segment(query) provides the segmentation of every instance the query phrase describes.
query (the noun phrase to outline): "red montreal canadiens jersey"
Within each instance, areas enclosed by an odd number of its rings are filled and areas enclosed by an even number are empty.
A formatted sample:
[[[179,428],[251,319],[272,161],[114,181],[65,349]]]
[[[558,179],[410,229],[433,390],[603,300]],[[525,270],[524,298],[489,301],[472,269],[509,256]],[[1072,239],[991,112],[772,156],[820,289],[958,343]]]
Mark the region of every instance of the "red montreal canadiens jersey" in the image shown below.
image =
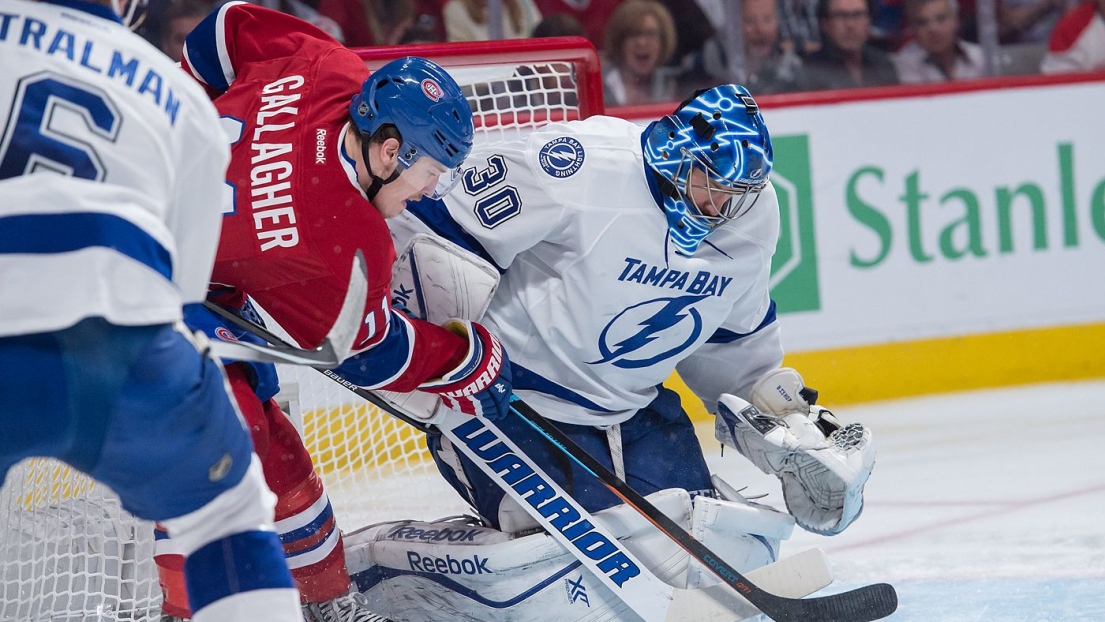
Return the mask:
[[[346,292],[355,251],[361,250],[367,263],[369,288],[363,324],[354,345],[355,352],[373,350],[373,364],[381,366],[374,385],[405,391],[450,369],[467,351],[464,339],[436,325],[410,320],[390,308],[389,291],[395,253],[386,223],[357,183],[354,163],[343,147],[346,132],[356,131],[349,118],[349,103],[369,74],[362,60],[320,30],[297,18],[248,3],[229,3],[207,17],[188,37],[182,67],[209,89],[230,141],[232,158],[227,175],[227,192],[233,193],[233,213],[225,214],[212,282],[232,286],[250,295],[300,344],[313,347],[322,341],[338,314]]]

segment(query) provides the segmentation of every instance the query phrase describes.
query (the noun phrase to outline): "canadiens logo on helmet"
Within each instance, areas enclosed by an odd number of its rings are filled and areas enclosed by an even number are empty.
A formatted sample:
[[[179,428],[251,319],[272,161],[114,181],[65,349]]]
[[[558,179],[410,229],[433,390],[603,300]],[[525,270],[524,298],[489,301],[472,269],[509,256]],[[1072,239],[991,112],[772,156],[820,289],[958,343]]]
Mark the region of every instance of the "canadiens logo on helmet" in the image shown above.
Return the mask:
[[[563,136],[554,139],[545,144],[539,151],[539,162],[545,172],[551,176],[559,178],[564,178],[573,175],[582,167],[585,157],[585,152],[581,143],[573,137]]]
[[[429,78],[425,78],[421,83],[422,90],[432,101],[439,101],[443,96],[443,89],[437,82]]]
[[[217,327],[214,331],[215,335],[222,340],[227,341],[238,341],[237,337],[229,330],[224,327]]]

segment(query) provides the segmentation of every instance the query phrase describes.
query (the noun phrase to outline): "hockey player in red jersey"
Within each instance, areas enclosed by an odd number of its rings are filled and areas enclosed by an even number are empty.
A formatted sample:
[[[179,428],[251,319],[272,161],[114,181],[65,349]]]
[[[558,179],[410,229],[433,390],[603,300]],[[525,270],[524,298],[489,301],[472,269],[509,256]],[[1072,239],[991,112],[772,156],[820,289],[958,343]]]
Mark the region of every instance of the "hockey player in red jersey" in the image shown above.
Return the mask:
[[[409,318],[390,307],[389,290],[395,254],[385,219],[402,212],[407,201],[434,194],[441,174],[458,168],[471,149],[473,130],[471,111],[456,82],[434,63],[413,57],[391,61],[370,77],[362,60],[320,30],[292,16],[244,3],[228,3],[209,15],[187,38],[182,65],[212,96],[232,146],[226,191],[233,194],[234,211],[225,215],[208,299],[250,320],[258,319],[247,297],[258,303],[301,347],[314,348],[333,324],[347,292],[355,254],[362,254],[367,264],[368,293],[352,355],[338,370],[356,385],[402,391],[418,388],[440,394],[448,405],[473,415],[496,417],[505,414],[511,390],[509,365],[500,343],[479,324],[457,320],[439,326]],[[379,619],[362,607],[359,594],[350,595],[341,537],[328,499],[295,428],[273,400],[278,388],[273,365],[226,362],[232,389],[250,425],[268,484],[278,496],[276,520],[290,569],[304,598],[307,620],[366,622]],[[185,317],[189,325],[219,339],[256,339],[204,309]],[[187,606],[177,595],[171,557],[159,555],[168,614],[187,617]]]

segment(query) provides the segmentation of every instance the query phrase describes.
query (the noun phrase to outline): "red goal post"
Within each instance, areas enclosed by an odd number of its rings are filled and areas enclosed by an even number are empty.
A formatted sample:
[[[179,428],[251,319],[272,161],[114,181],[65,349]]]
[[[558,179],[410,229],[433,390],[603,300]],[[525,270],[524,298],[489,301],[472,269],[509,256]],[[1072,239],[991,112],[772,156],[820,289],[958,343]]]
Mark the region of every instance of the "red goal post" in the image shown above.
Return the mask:
[[[493,135],[497,129],[525,130],[535,128],[548,122],[580,119],[604,113],[602,78],[598,53],[586,38],[579,37],[549,38],[426,44],[361,48],[354,50],[372,71],[391,60],[405,56],[420,56],[434,61],[447,70],[461,85],[471,104],[477,129]]]

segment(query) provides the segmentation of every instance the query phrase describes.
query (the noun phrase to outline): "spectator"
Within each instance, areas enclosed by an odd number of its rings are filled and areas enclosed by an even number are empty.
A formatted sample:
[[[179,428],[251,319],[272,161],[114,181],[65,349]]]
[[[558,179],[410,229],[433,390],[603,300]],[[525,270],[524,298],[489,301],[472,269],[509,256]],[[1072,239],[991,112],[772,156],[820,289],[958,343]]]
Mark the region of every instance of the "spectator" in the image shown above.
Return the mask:
[[[413,28],[418,22],[418,14],[413,0],[367,0],[368,8],[367,14],[370,28],[375,45],[386,46],[397,45],[407,32]]]
[[[893,64],[887,54],[869,45],[869,32],[871,23],[870,8],[865,0],[819,0],[817,10],[822,36],[823,48],[807,58],[798,84],[805,90],[835,89],[897,84],[898,80]]]
[[[488,19],[487,0],[447,0],[442,9],[447,41],[478,41],[490,39]],[[501,0],[502,12],[502,38],[507,39],[525,38],[533,29],[541,19],[541,14],[531,0]]]
[[[343,36],[340,41],[348,47],[366,47],[375,44],[369,24],[366,8],[362,0],[310,0],[311,5],[322,15],[331,19],[339,25]]]
[[[606,103],[612,105],[631,105],[662,101],[672,101],[675,97],[675,81],[672,72],[662,67],[671,57],[677,44],[673,20],[666,7],[655,0],[628,0],[617,8],[611,17],[605,35],[603,79]]]
[[[170,4],[167,16],[161,30],[159,46],[162,52],[175,62],[180,63],[186,35],[211,11],[211,6],[200,0],[174,0]]]
[[[1073,5],[1072,0],[998,0],[998,20],[999,36],[1002,43],[1007,44],[1029,43],[1042,44],[1046,43],[1060,16]]]
[[[780,20],[780,43],[784,49],[794,52],[803,57],[818,51],[821,47],[821,35],[817,15],[817,0],[778,0],[778,9]]]
[[[1090,71],[1105,70],[1105,0],[1086,0],[1060,18],[1051,36],[1047,52],[1041,66],[1041,72],[1048,74],[1067,72]]]
[[[870,0],[871,19],[870,36],[869,44],[888,53],[897,51],[901,46],[905,38],[905,13],[903,0]]]
[[[344,42],[345,36],[339,23],[322,13],[314,6],[300,0],[254,0],[250,3],[261,5],[266,8],[292,15],[308,22],[340,42]]]
[[[906,10],[914,38],[892,57],[898,72],[899,79],[904,83],[927,83],[980,78],[985,75],[984,55],[980,46],[960,39],[960,23],[956,0],[906,0]]]
[[[541,38],[567,36],[573,36],[586,37],[586,32],[579,20],[567,13],[556,13],[545,17],[536,25],[531,35],[532,38]]]
[[[587,37],[595,47],[601,49],[604,41],[604,34],[611,16],[618,5],[622,3],[621,0],[534,0],[537,7],[542,15],[551,15],[557,13],[565,13],[574,17],[583,25]]]
[[[415,23],[405,31],[397,43],[401,45],[416,44],[424,44],[440,42],[444,40],[437,26],[437,21],[432,15],[421,13],[417,16]]]
[[[668,10],[673,17],[676,34],[676,44],[673,57],[676,64],[689,56],[695,56],[706,42],[714,38],[718,31],[719,25],[724,23],[724,9],[722,0],[659,0]]]
[[[786,92],[797,90],[802,61],[792,50],[782,47],[777,0],[745,0],[740,4],[744,61],[744,73],[739,80],[755,95]],[[691,64],[689,72],[681,76],[681,88],[693,90],[715,86],[728,81],[728,61],[723,49],[714,38],[707,42],[697,60]]]
[[[780,37],[778,8],[775,0],[744,0],[741,4],[741,17],[743,28],[743,40],[746,75],[744,80],[747,87],[754,95],[792,91],[798,89],[797,80],[802,63],[797,54],[782,47]]]

